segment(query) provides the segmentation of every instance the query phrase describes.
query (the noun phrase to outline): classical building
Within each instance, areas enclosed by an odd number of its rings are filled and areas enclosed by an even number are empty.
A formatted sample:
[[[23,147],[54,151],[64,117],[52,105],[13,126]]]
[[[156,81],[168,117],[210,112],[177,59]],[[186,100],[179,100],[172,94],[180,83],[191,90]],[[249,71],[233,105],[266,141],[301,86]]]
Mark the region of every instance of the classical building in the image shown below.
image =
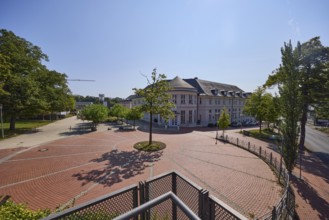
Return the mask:
[[[215,124],[223,110],[226,109],[231,117],[231,122],[241,122],[248,119],[248,117],[243,115],[242,111],[246,98],[252,93],[246,93],[237,86],[231,85],[208,81],[196,78],[188,79],[182,79],[178,76],[173,79],[168,81],[170,85],[171,89],[169,92],[172,96],[172,101],[176,106],[173,110],[175,114],[175,118],[171,119],[167,122],[164,121],[160,115],[154,116],[154,122],[161,126],[162,125],[187,127],[204,126],[211,124]],[[125,104],[126,107],[132,107],[140,105],[143,103],[143,99],[134,95],[127,97]],[[143,120],[149,120],[149,115],[145,114]]]

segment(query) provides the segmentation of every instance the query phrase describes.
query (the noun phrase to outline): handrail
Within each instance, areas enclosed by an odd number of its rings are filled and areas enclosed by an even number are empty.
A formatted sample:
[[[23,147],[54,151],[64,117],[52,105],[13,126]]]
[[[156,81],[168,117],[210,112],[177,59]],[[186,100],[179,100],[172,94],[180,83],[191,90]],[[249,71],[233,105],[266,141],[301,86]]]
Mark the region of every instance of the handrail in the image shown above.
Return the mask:
[[[140,206],[134,209],[115,218],[113,219],[116,220],[124,220],[129,219],[136,216],[157,205],[167,200],[168,199],[172,199],[172,201],[190,218],[188,219],[197,220],[202,220],[196,215],[172,192],[168,192],[164,194],[148,202],[147,202]]]

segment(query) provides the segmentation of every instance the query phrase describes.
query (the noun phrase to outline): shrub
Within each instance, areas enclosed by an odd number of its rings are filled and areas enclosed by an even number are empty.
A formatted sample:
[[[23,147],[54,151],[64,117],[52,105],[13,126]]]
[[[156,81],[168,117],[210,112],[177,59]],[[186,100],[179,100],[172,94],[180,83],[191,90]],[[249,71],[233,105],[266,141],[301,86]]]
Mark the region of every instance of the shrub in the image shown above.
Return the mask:
[[[41,209],[34,211],[27,208],[26,204],[16,203],[10,200],[7,200],[4,204],[0,205],[0,219],[20,219],[25,220],[23,219],[32,220],[36,219],[35,220],[43,218],[49,215],[51,210],[47,209]]]

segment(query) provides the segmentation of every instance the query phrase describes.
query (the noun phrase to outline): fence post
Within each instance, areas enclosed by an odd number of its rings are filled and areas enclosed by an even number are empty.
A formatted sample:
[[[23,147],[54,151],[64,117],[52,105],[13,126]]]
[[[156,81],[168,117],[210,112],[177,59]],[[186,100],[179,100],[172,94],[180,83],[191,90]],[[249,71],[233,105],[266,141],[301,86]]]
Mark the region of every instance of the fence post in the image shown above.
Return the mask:
[[[272,218],[270,219],[275,220],[276,220],[276,208],[277,207],[273,206],[272,213]]]
[[[250,151],[250,142],[248,142],[248,151]]]
[[[145,199],[145,182],[140,181],[139,184],[139,203],[140,205],[146,202]],[[140,216],[141,220],[145,220],[146,218],[145,212],[142,212]]]
[[[228,135],[226,135],[226,143],[228,140]]]
[[[282,159],[280,160],[280,164],[279,177],[279,184],[281,182],[281,178],[282,166]]]
[[[177,194],[177,174],[173,172],[172,175],[172,191],[176,196]],[[172,201],[172,219],[177,219],[177,208],[176,204]]]
[[[214,201],[210,199],[209,202],[209,219],[211,220],[215,220],[215,203]]]
[[[273,165],[272,162],[272,151],[270,154],[270,164]]]
[[[259,155],[261,158],[262,153],[261,155],[261,151],[262,149],[260,145],[259,150]]]
[[[239,138],[237,138],[237,146],[239,146]]]
[[[134,187],[133,194],[133,206],[134,208],[138,207],[138,193],[139,191],[137,186],[135,189]],[[138,220],[139,219],[137,215],[136,217],[135,215],[134,220]]]
[[[201,189],[203,190],[199,191],[199,211],[198,216],[202,219],[209,219],[208,215],[209,209],[209,192],[207,190]]]

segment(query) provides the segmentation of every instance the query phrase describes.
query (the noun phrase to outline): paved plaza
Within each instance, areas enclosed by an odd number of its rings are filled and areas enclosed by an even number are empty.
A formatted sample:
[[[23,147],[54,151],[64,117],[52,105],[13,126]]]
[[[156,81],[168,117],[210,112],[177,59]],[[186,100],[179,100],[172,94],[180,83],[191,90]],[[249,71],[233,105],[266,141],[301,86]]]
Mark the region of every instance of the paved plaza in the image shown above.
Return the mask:
[[[46,208],[53,210],[57,207],[81,203],[95,198],[168,171],[176,171],[197,184],[247,217],[260,217],[269,211],[279,200],[283,189],[277,182],[277,178],[267,164],[254,155],[232,145],[214,141],[216,131],[207,129],[186,129],[166,131],[155,129],[153,139],[167,143],[167,147],[162,151],[151,153],[139,152],[132,149],[133,144],[139,141],[148,140],[148,132],[143,130],[131,131],[121,131],[115,126],[109,131],[105,125],[100,126],[98,131],[90,133],[79,130],[83,122],[74,118],[69,118],[40,128],[38,132],[23,139],[24,135],[0,142],[0,195],[11,195],[14,201],[27,203],[31,209]],[[297,211],[301,219],[326,219],[328,203],[328,184],[325,173],[327,167],[318,166],[316,173],[311,169],[315,162],[313,156],[306,154],[302,181],[298,179],[296,170],[292,182],[296,195]],[[273,151],[274,156],[276,156],[274,147],[261,141],[245,137],[232,130],[227,133],[232,137],[238,137]]]

